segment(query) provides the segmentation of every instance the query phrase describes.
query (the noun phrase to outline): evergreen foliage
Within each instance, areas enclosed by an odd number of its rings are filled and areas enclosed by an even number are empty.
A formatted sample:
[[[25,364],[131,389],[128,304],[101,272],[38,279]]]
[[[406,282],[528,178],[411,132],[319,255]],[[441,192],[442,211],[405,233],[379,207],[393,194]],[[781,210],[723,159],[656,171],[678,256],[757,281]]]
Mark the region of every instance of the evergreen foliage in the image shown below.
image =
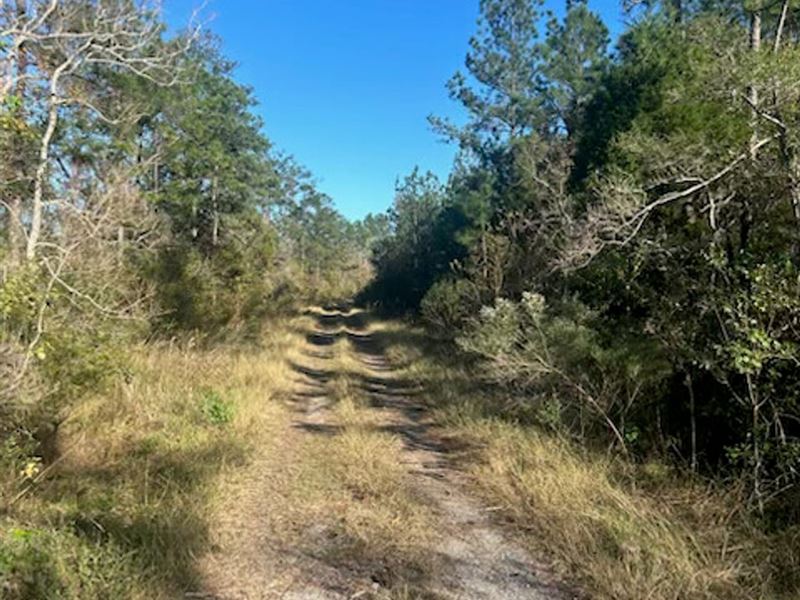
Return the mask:
[[[800,333],[797,327],[800,172],[796,153],[798,36],[793,3],[762,8],[758,2],[735,7],[723,2],[643,4],[630,8],[630,23],[610,56],[607,30],[584,2],[570,2],[563,20],[551,18],[540,36],[541,4],[528,0],[484,0],[478,30],[466,59],[467,75],[457,74],[447,87],[470,115],[463,128],[433,118],[434,127],[459,144],[460,156],[446,187],[434,195],[400,189],[390,216],[395,226],[374,257],[376,279],[368,297],[382,306],[420,311],[431,324],[454,331],[461,347],[484,358],[485,376],[526,396],[531,407],[551,411],[556,400],[562,431],[590,445],[606,445],[638,460],[657,455],[707,475],[739,474],[749,488],[747,503],[758,514],[778,511],[796,494],[800,440],[796,374]],[[440,224],[448,214],[457,215],[444,230]]]

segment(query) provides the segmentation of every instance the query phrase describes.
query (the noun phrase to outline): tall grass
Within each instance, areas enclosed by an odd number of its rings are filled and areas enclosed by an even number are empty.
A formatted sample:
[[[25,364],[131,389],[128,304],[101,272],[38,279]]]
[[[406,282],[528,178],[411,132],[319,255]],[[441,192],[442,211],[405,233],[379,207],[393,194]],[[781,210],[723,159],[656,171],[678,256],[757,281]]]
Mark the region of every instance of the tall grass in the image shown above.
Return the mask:
[[[312,323],[307,317],[274,327],[257,348],[229,346],[206,351],[189,345],[149,345],[134,349],[130,374],[109,392],[84,399],[61,428],[58,461],[38,474],[2,469],[3,514],[0,520],[0,596],[11,599],[88,598],[161,599],[259,576],[259,585],[288,589],[316,573],[323,579],[347,573],[349,590],[370,590],[379,581],[378,597],[419,597],[440,566],[434,552],[437,524],[406,471],[400,441],[369,403],[357,381],[365,369],[348,349],[344,335],[330,348],[331,358],[310,358],[304,337]],[[591,598],[627,600],[797,598],[797,531],[767,532],[755,526],[732,491],[682,474],[662,464],[635,465],[586,450],[514,417],[506,401],[477,383],[471,367],[430,345],[424,333],[403,323],[374,324],[375,336],[405,378],[419,381],[444,436],[454,440],[475,487],[533,550],[550,558],[569,582],[578,582]],[[319,420],[303,412],[299,362],[330,373],[324,384],[327,415]]]
[[[746,548],[736,547],[727,536],[732,535],[743,541],[728,520],[733,507],[711,491],[682,484],[665,477],[658,467],[651,467],[659,483],[638,491],[615,480],[614,466],[604,458],[579,453],[564,441],[522,426],[492,420],[474,419],[463,413],[449,423],[473,444],[482,446],[479,462],[471,468],[477,483],[517,524],[523,526],[532,545],[549,554],[569,574],[579,577],[596,598],[620,599],[659,598],[752,598],[764,595],[754,583],[758,572]]]
[[[199,585],[196,557],[207,549],[211,523],[210,509],[225,473],[247,463],[268,413],[264,408],[287,384],[283,354],[298,338],[284,325],[265,335],[259,348],[230,346],[208,351],[185,345],[147,345],[133,349],[130,372],[107,393],[83,399],[62,426],[58,440],[59,458],[32,480],[5,468],[3,489],[15,491],[5,496],[5,508],[0,525],[0,587],[3,598],[139,598],[144,599],[173,598]]]

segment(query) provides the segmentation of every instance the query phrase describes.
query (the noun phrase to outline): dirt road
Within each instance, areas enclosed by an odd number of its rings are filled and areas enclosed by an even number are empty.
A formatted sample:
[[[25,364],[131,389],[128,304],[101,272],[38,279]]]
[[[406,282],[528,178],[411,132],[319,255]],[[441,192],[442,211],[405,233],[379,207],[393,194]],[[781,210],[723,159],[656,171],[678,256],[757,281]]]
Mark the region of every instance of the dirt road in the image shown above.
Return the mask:
[[[305,523],[302,527],[323,542],[287,548],[285,543],[269,545],[270,531],[259,526],[259,518],[269,519],[270,508],[258,500],[274,495],[275,476],[254,477],[241,501],[252,507],[237,535],[228,537],[212,562],[208,577],[212,580],[207,598],[280,598],[313,600],[323,598],[406,598],[542,600],[573,597],[555,583],[549,573],[492,521],[493,507],[484,506],[469,494],[465,476],[454,466],[449,445],[438,437],[422,403],[425,391],[403,377],[383,353],[379,337],[372,331],[369,315],[359,310],[315,310],[305,321],[303,348],[296,358],[288,358],[294,378],[293,392],[287,402],[293,408],[287,444],[302,446],[304,439],[320,438],[330,445],[346,430],[337,419],[336,405],[342,392],[335,387],[344,385],[360,398],[360,410],[372,429],[396,442],[396,460],[402,464],[403,481],[413,502],[428,515],[430,545],[421,566],[403,572],[393,567],[395,557],[367,553],[340,560],[329,552],[316,551],[332,536],[330,526]],[[285,460],[303,460],[301,451],[287,453]],[[359,510],[382,510],[380,501]],[[341,504],[327,506],[326,513],[335,514]],[[236,566],[225,559],[236,556]],[[262,568],[261,575],[249,570]]]

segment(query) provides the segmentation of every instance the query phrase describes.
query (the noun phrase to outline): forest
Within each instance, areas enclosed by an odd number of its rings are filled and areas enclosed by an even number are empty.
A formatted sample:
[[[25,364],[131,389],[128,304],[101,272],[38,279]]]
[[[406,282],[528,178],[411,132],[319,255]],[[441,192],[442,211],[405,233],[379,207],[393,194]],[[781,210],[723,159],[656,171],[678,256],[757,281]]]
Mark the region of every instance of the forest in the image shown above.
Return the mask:
[[[290,156],[280,155],[262,133],[251,90],[232,80],[233,65],[223,57],[213,36],[191,28],[169,40],[154,8],[132,2],[19,2],[3,4],[3,80],[2,149],[4,229],[2,307],[3,371],[7,381],[2,393],[5,433],[11,446],[24,453],[25,443],[13,431],[56,431],[59,416],[81,394],[121,371],[120,351],[132,341],[199,330],[204,337],[246,334],[265,314],[285,311],[301,293],[318,300],[347,294],[337,273],[351,270],[356,276],[366,268],[369,225],[347,222],[315,187],[313,176]]]
[[[537,0],[484,0],[463,67],[441,90],[469,116],[465,123],[430,115],[431,134],[458,149],[446,180],[420,166],[398,180],[390,210],[355,221],[345,218],[307,169],[266,137],[253,90],[239,82],[218,38],[196,19],[175,33],[148,0],[3,0],[0,17],[0,596],[11,598],[284,598],[270,586],[312,590],[305,573],[324,567],[346,581],[318,598],[796,598],[800,591],[800,61],[800,6],[793,0],[634,0],[625,4],[625,27],[617,41],[585,0],[568,0],[560,18]],[[510,591],[453,595],[430,538],[425,495],[438,496],[399,467],[429,429],[448,442],[435,450],[468,474],[470,495],[481,499],[525,550],[542,559],[575,595],[515,595]],[[260,596],[223,589],[231,572],[258,570],[244,549],[233,567],[200,558],[231,542],[238,509],[248,523],[259,521],[280,555],[302,555],[297,572],[265,571]],[[388,428],[376,403],[417,395],[410,419]],[[328,399],[317,422],[316,391],[297,387],[299,377]],[[342,431],[341,437],[304,437],[325,428]],[[303,401],[305,420],[294,422],[293,403]],[[249,493],[268,506],[250,510]]]

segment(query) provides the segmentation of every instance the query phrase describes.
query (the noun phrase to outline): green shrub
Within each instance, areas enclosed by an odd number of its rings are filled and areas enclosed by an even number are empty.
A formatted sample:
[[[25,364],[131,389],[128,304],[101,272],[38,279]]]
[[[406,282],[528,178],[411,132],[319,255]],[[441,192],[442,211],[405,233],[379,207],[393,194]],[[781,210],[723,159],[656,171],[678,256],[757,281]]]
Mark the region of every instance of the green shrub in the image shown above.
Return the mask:
[[[132,331],[131,321],[123,322],[111,319],[95,309],[80,306],[66,290],[53,285],[50,276],[33,265],[8,273],[0,286],[0,377],[11,383],[0,390],[0,444],[13,443],[13,438],[32,435],[40,445],[35,453],[47,459],[54,458],[55,434],[58,424],[64,420],[74,402],[84,394],[101,389],[124,363],[127,342]],[[72,281],[72,285],[85,289],[84,284]]]
[[[604,441],[611,434],[611,440],[627,451],[638,449],[642,442],[640,425],[636,419],[649,410],[646,399],[670,374],[670,365],[647,338],[632,335],[620,328],[609,344],[595,314],[576,302],[549,306],[541,294],[524,292],[519,302],[499,298],[492,307],[483,307],[456,341],[461,348],[482,357],[484,374],[491,380],[520,390],[537,408],[538,419],[553,428],[560,419],[565,427],[582,436],[593,431]],[[553,399],[559,403],[546,406]]]
[[[421,312],[424,319],[429,325],[442,334],[449,337],[454,336],[463,326],[470,317],[476,313],[480,305],[478,294],[474,284],[467,279],[446,278],[435,283],[424,296],[421,303]]]
[[[272,245],[265,233],[265,239],[251,248],[230,242],[209,254],[188,243],[178,242],[162,249],[152,260],[141,265],[142,275],[154,285],[160,316],[151,323],[156,334],[187,332],[206,339],[225,337],[227,333],[250,329],[256,333],[265,316],[285,312],[302,293],[293,283],[271,273]]]
[[[7,524],[0,528],[0,596],[5,600],[80,600],[86,598],[117,598],[142,597],[131,593],[133,589],[147,589],[147,584],[142,576],[136,557],[132,557],[130,552],[112,543],[91,541],[73,531],[61,529],[41,529],[13,524]]]
[[[65,587],[58,574],[51,548],[50,539],[45,535],[34,530],[15,528],[5,532],[0,543],[0,589],[11,598],[58,598],[64,595]]]

